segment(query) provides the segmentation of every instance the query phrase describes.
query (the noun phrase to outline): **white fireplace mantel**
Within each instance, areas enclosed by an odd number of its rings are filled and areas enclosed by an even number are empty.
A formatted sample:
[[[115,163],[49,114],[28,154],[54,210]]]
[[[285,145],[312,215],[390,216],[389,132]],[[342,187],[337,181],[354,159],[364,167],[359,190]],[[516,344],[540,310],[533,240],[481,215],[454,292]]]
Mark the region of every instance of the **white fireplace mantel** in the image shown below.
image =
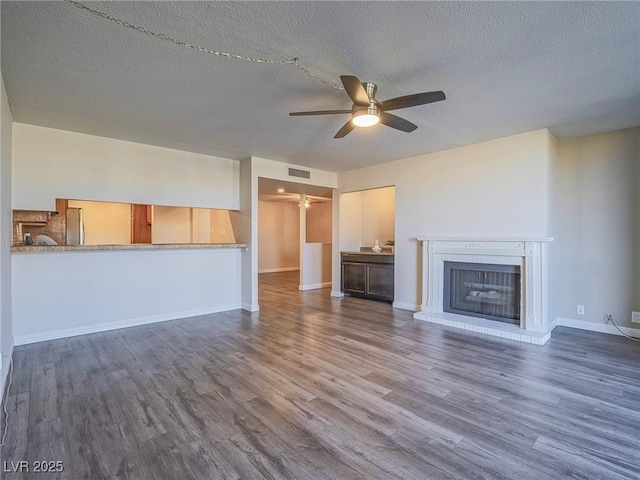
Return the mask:
[[[547,311],[547,245],[554,237],[465,237],[457,236],[439,237],[421,236],[416,238],[422,245],[422,291],[421,310],[414,315],[415,318],[508,338],[543,344],[549,339],[551,329]],[[444,261],[512,265],[519,266],[521,273],[521,311],[519,327],[500,322],[481,319],[475,319],[461,315],[443,313]]]

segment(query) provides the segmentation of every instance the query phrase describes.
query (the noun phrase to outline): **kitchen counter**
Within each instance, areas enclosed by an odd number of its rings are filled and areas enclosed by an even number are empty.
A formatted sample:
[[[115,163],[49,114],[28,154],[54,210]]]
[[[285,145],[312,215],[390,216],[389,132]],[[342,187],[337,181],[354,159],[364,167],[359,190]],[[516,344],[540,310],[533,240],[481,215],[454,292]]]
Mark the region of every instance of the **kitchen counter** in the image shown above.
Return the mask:
[[[388,256],[392,256],[395,254],[391,252],[382,252],[378,253],[370,251],[342,251],[339,253],[349,255],[377,255]]]
[[[393,302],[394,296],[394,253],[376,253],[369,251],[342,251],[341,256],[341,291],[348,294],[365,298]]]
[[[233,248],[246,248],[248,244],[238,243],[229,244],[216,243],[212,244],[140,244],[118,245],[59,245],[51,246],[33,245],[29,246],[25,245],[11,247],[11,253],[67,252],[90,251],[115,251],[122,250],[126,251],[139,250],[165,250],[188,249],[210,249]]]

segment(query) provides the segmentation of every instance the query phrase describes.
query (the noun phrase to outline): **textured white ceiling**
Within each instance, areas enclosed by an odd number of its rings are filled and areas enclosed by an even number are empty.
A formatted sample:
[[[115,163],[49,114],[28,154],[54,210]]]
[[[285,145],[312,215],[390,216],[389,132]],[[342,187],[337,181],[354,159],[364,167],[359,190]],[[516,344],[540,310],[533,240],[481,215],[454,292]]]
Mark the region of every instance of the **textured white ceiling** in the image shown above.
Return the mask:
[[[239,159],[252,155],[334,171],[342,171],[546,127],[559,136],[577,136],[640,125],[640,2],[490,2],[86,2],[89,6],[124,20],[191,43],[243,55],[281,59],[298,57],[305,67],[329,81],[339,82],[339,74],[351,74],[378,84],[378,99],[441,89],[448,95],[446,101],[393,112],[418,125],[418,131],[408,134],[383,126],[357,130],[341,140],[332,139],[346,116],[288,117],[289,111],[351,108],[346,94],[309,77],[292,66],[257,64],[203,54],[122,27],[63,2],[2,2],[2,72],[16,121],[53,127]]]

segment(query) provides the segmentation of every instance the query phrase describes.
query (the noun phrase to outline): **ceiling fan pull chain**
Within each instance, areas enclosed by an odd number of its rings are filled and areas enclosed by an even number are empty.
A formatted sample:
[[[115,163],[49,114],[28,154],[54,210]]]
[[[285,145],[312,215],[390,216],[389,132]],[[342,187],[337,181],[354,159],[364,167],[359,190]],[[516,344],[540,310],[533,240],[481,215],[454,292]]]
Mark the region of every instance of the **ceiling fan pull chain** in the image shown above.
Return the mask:
[[[113,17],[106,13],[90,8],[82,3],[74,0],[65,0],[80,9],[99,17],[113,22],[123,27],[128,28],[155,38],[173,43],[173,44],[208,54],[234,59],[247,61],[255,63],[286,65],[293,65],[306,75],[334,88],[339,89],[343,89],[341,86],[333,82],[323,79],[303,66],[297,57],[292,59],[270,59],[246,56],[232,53],[214,50],[206,47],[195,45],[182,41],[161,33],[157,33],[142,26],[137,26],[123,20]]]

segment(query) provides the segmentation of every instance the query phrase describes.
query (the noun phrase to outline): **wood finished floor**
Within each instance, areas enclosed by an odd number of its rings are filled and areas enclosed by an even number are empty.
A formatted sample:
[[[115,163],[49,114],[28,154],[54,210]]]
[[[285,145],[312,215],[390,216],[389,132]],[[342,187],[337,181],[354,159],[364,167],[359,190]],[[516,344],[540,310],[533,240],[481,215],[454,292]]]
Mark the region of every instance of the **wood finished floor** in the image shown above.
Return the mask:
[[[17,347],[14,354],[15,372],[8,398],[8,435],[2,451],[3,471],[15,461],[62,460],[66,470],[60,475],[4,473],[4,478],[133,479],[546,479],[637,479],[640,475],[640,345],[622,337],[558,328],[546,346],[534,346],[413,320],[410,313],[394,309],[388,304],[352,298],[330,299],[328,289],[297,292],[297,272],[260,275],[260,313],[234,311]]]

